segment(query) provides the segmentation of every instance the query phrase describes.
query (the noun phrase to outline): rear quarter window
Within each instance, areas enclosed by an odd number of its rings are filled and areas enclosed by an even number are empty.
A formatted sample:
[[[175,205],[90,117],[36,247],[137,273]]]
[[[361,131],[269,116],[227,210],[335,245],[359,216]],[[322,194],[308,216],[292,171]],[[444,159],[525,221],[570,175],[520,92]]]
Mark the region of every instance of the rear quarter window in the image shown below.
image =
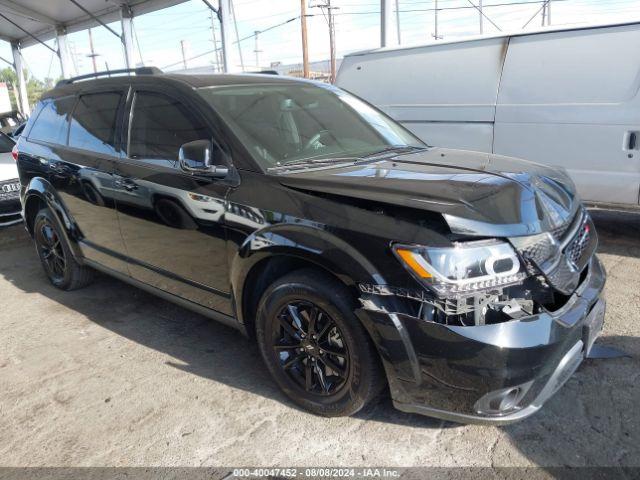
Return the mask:
[[[28,136],[29,140],[34,140],[63,145],[66,144],[66,140],[68,128],[68,120],[75,101],[75,97],[65,97],[54,100],[45,100],[40,108],[40,112],[35,119]]]

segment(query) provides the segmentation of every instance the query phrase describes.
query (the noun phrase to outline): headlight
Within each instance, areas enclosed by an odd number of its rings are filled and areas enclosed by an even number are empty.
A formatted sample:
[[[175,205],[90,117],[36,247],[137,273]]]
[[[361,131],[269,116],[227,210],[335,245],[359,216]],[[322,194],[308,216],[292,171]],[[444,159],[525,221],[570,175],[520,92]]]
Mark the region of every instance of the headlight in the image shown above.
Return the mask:
[[[495,240],[459,243],[450,248],[410,246],[397,244],[393,246],[393,251],[402,264],[420,281],[436,292],[438,296],[445,297],[460,294],[472,293],[477,291],[519,283],[527,276],[522,268],[518,256],[510,244]]]

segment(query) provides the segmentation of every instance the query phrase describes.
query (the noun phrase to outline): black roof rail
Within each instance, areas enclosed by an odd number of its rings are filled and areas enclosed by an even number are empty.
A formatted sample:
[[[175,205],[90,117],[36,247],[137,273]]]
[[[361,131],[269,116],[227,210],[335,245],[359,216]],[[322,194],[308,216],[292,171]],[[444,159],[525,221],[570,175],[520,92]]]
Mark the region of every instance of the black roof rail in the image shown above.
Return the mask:
[[[78,76],[67,79],[63,79],[56,83],[56,88],[65,85],[71,84],[77,81],[103,77],[110,77],[114,75],[128,74],[143,75],[155,75],[164,73],[158,67],[139,67],[132,69],[120,69],[97,72]]]

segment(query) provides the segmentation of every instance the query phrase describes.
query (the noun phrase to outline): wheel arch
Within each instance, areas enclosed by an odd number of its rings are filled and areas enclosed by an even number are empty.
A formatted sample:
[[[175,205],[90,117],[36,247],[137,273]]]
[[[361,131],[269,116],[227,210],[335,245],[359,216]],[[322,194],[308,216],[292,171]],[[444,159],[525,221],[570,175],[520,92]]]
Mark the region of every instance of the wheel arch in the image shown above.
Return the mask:
[[[276,225],[253,233],[244,241],[231,263],[231,284],[234,295],[238,320],[245,328],[249,335],[253,334],[258,303],[267,287],[277,279],[292,271],[308,268],[322,272],[334,278],[350,290],[357,302],[358,283],[369,281],[373,278],[380,280],[376,268],[359,252],[352,246],[328,232],[317,228],[298,225]]]
[[[74,223],[63,202],[53,187],[46,179],[39,177],[33,177],[25,189],[23,204],[23,216],[27,230],[32,237],[35,217],[42,208],[48,208],[54,213],[54,218],[70,247],[73,255],[76,260],[80,260],[82,257],[78,243],[75,240],[76,236],[74,232]]]

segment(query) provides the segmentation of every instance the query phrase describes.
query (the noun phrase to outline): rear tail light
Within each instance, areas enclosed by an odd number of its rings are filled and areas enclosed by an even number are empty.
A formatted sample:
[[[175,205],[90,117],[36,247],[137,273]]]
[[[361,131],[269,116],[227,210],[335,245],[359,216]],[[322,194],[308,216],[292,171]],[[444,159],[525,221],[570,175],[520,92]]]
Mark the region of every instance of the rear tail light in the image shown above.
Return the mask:
[[[18,152],[17,145],[14,145],[12,149],[12,156],[15,162],[16,161],[17,163],[18,157]]]

